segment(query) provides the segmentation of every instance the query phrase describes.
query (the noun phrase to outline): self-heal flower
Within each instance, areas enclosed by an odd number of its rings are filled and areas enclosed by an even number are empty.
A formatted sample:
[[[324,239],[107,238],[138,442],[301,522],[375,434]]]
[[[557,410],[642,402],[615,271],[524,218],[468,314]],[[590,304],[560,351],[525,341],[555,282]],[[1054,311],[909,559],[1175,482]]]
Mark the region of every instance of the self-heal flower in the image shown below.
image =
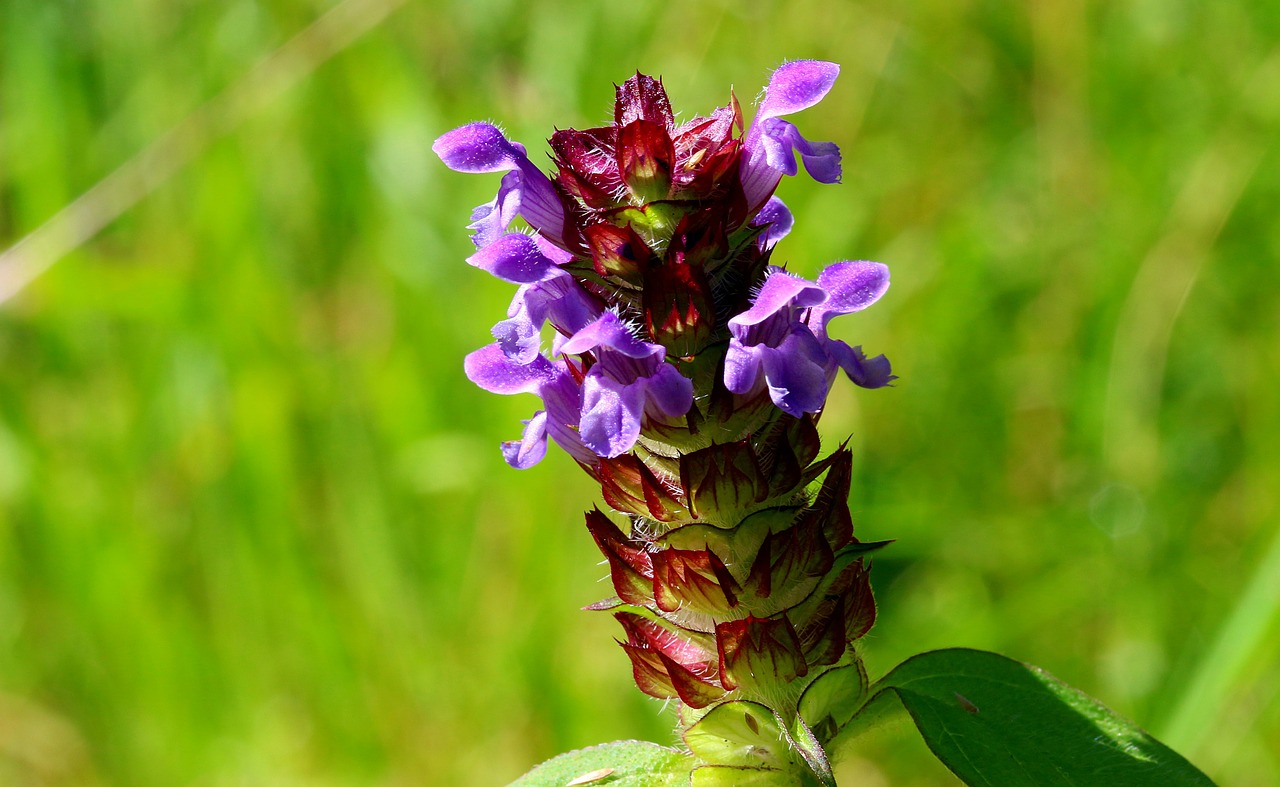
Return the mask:
[[[694,401],[692,383],[673,366],[665,362],[666,351],[663,347],[637,340],[614,312],[607,312],[597,320],[576,333],[560,347],[561,353],[568,355],[591,353],[595,360],[583,381],[583,408],[579,427],[583,442],[600,457],[615,457],[631,449],[641,432],[642,420],[646,415],[656,418],[674,418],[686,414]]]
[[[781,410],[795,416],[818,412],[824,405],[832,376],[841,367],[856,384],[869,388],[882,387],[892,379],[886,358],[866,359],[861,350],[827,337],[826,327],[832,317],[858,311],[874,303],[889,288],[888,268],[876,262],[842,262],[826,268],[816,284],[773,266],[749,309],[728,321],[731,338],[725,361],[725,385],[732,393],[749,394],[758,388],[762,377],[772,400]]]
[[[794,154],[798,152],[811,176],[821,183],[837,183],[841,177],[840,154],[837,146],[829,142],[808,142],[792,123],[779,119],[780,115],[791,114],[815,105],[829,92],[839,72],[839,65],[826,62],[802,60],[786,63],[773,73],[753,122],[744,139],[745,160],[741,168],[741,180],[750,214],[762,208],[784,175],[795,175],[798,171]]]
[[[773,195],[751,221],[749,225],[765,228],[758,239],[758,245],[762,251],[770,249],[789,234],[794,224],[794,218],[782,200]]]
[[[553,362],[538,354],[530,363],[520,363],[508,357],[499,345],[494,343],[466,356],[464,365],[467,376],[475,384],[487,391],[500,394],[533,393],[542,398],[546,410],[539,410],[527,421],[521,439],[504,443],[502,449],[507,462],[518,469],[527,469],[545,457],[548,437],[552,438],[568,453],[580,462],[592,464],[596,455],[583,443],[578,434],[578,424],[581,408],[581,391],[565,362]]]
[[[472,123],[442,136],[433,147],[449,167],[462,172],[505,172],[496,199],[476,209],[471,226],[477,249],[466,261],[518,287],[505,318],[492,328],[496,342],[466,356],[465,374],[487,392],[537,394],[543,405],[526,421],[520,438],[501,444],[507,463],[525,469],[541,460],[553,439],[596,480],[609,510],[588,513],[586,526],[606,559],[615,596],[591,607],[612,611],[626,634],[621,642],[639,689],[654,697],[680,702],[684,741],[696,768],[693,783],[811,783],[833,783],[821,749],[840,734],[842,722],[833,719],[812,731],[804,727],[802,697],[834,671],[859,672],[855,643],[876,618],[864,555],[882,545],[858,543],[849,510],[852,453],[844,447],[822,458],[816,419],[841,368],[859,385],[876,388],[893,379],[884,356],[871,359],[827,333],[832,318],[871,306],[888,288],[888,269],[874,262],[842,262],[828,267],[814,283],[768,263],[796,219],[773,191],[802,164],[820,183],[840,180],[840,155],[833,143],[808,141],[783,117],[814,105],[829,92],[839,67],[818,61],[795,61],[774,71],[748,131],[737,100],[679,125],[660,80],[639,73],[616,87],[612,124],[596,128],[559,130],[550,138],[554,175],[539,172],[524,150],[488,123]],[[804,758],[787,729],[806,731]]]
[[[600,300],[586,291],[573,277],[559,270],[554,270],[545,279],[524,285],[519,288],[508,309],[508,318],[496,324],[491,332],[509,358],[524,363],[530,362],[541,351],[541,328],[549,321],[556,329],[556,339],[551,351],[553,355],[560,353],[559,345],[568,337],[595,320],[604,311]]]
[[[549,178],[530,161],[523,146],[509,141],[496,126],[485,123],[472,123],[449,132],[436,140],[432,148],[447,166],[456,171],[467,173],[509,172],[502,180],[498,194],[493,201],[475,209],[472,215],[475,245],[482,247],[494,241],[510,224],[517,213],[532,226],[557,245],[564,247],[565,209]]]
[[[754,300],[752,307],[728,321],[732,337],[725,360],[725,386],[732,393],[749,394],[756,389],[762,376],[768,387],[771,399],[783,411],[795,416],[819,411],[825,402],[827,390],[826,364],[827,358],[820,343],[802,319],[807,308],[820,303],[827,298],[822,288],[775,267]]]
[[[880,388],[894,381],[889,360],[882,355],[867,359],[860,346],[852,347],[842,341],[830,339],[827,335],[827,324],[833,317],[862,310],[876,302],[889,288],[889,272],[887,266],[880,263],[864,261],[834,263],[822,271],[817,283],[828,295],[827,300],[812,309],[809,316],[809,324],[813,327],[833,365],[842,369],[855,384],[865,388]],[[828,375],[835,374],[835,369],[828,365]]]
[[[508,310],[508,318],[495,325],[493,334],[508,357],[520,363],[530,363],[540,352],[542,327],[549,321],[561,337],[570,335],[594,320],[603,310],[601,303],[560,267],[573,259],[572,255],[552,245],[540,236],[533,237],[517,232],[509,232],[480,248],[466,260],[500,279],[520,286]]]

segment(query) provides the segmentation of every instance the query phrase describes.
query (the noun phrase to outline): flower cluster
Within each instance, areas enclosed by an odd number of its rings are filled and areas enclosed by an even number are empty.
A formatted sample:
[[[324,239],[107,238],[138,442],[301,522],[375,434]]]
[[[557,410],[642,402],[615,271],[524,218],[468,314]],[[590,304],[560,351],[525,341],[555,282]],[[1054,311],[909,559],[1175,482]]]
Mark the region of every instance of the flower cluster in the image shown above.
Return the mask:
[[[882,297],[890,282],[886,266],[864,261],[834,263],[811,282],[770,263],[776,244],[789,232],[794,218],[774,193],[784,175],[797,175],[800,163],[820,183],[840,180],[840,152],[833,143],[808,141],[784,116],[817,104],[832,87],[839,68],[830,62],[794,61],[775,70],[748,129],[737,101],[678,125],[660,80],[638,74],[617,87],[613,124],[596,129],[558,131],[549,139],[555,171],[549,176],[532,163],[525,149],[488,123],[471,123],[439,137],[432,149],[454,171],[504,174],[496,197],[471,214],[475,252],[467,262],[519,287],[490,344],[466,357],[465,372],[480,388],[500,394],[533,393],[544,405],[502,450],[509,464],[524,469],[544,458],[550,437],[600,483],[605,504],[631,521],[627,533],[597,509],[587,515],[587,527],[608,561],[616,597],[593,607],[615,612],[638,687],[656,697],[676,699],[693,715],[736,702],[764,702],[785,726],[798,716],[801,696],[824,672],[860,664],[851,644],[871,627],[875,613],[864,555],[876,546],[855,540],[848,505],[852,456],[844,447],[822,459],[815,422],[841,369],[859,387],[880,388],[894,379],[887,360],[828,336],[830,319],[865,309]],[[835,720],[809,719],[820,743],[838,732]],[[779,745],[757,729],[759,752]],[[512,228],[518,216],[528,231]]]
[[[545,408],[527,422],[524,437],[504,449],[509,462],[525,468],[543,456],[548,435],[586,465],[630,451],[647,427],[670,430],[691,415],[696,377],[710,363],[694,361],[708,352],[724,357],[724,370],[714,384],[747,401],[765,391],[780,410],[794,416],[819,412],[839,368],[861,387],[881,387],[892,379],[887,362],[826,336],[829,319],[867,307],[888,288],[888,269],[875,262],[846,262],[830,266],[814,284],[767,263],[773,247],[790,229],[793,217],[773,193],[783,175],[797,174],[797,154],[817,181],[836,182],[840,175],[840,153],[833,143],[807,141],[783,116],[814,105],[829,91],[839,69],[834,64],[797,60],[775,71],[752,125],[742,134],[742,113],[736,101],[678,126],[660,81],[638,74],[617,88],[613,126],[555,132],[550,142],[558,172],[551,178],[533,165],[523,147],[486,122],[469,124],[443,135],[432,148],[450,168],[463,172],[506,172],[495,199],[473,211],[471,227],[477,250],[467,262],[519,287],[506,316],[492,331],[497,342],[466,359],[469,378],[496,393],[533,392],[543,397]],[[541,352],[542,328],[549,323],[555,331],[551,361]],[[532,235],[510,229],[517,215],[532,229]]]

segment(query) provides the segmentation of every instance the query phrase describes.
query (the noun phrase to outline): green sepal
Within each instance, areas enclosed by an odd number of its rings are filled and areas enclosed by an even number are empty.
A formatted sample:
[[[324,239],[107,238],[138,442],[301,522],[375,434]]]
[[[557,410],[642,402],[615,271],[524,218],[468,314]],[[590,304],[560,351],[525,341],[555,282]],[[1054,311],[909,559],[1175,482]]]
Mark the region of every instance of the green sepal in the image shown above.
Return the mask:
[[[785,615],[773,618],[759,618],[752,616],[742,619],[718,622],[715,629],[719,652],[720,682],[723,687],[730,690],[742,688],[745,692],[760,694],[780,685],[786,685],[808,674],[808,666],[803,655],[801,641],[790,620]]]
[[[672,529],[656,540],[661,546],[685,549],[713,549],[720,555],[755,555],[769,533],[787,529],[802,507],[796,506],[781,506],[760,510],[746,517],[735,527],[723,527],[712,524],[689,524]]]
[[[762,704],[750,701],[733,701],[718,705],[704,715],[699,721],[684,732],[683,737],[686,744],[702,763],[746,768],[771,768],[785,771],[793,767],[794,761],[782,730],[773,711]]]
[[[869,686],[869,682],[862,660],[855,657],[854,663],[829,669],[816,678],[805,690],[798,703],[798,713],[810,726],[819,740],[830,744],[841,730],[846,727],[864,704]]]
[[[770,495],[769,483],[760,466],[759,459],[747,440],[736,443],[718,444],[684,455],[680,460],[680,484],[688,498],[688,505],[696,518],[732,522],[740,518],[740,513],[767,500]]]
[[[817,779],[820,787],[837,787],[828,756],[813,731],[798,714],[787,731],[789,742],[805,761]]]
[[[866,571],[865,567],[857,565],[862,559],[856,550],[842,549],[835,554],[831,569],[814,585],[806,586],[803,597],[795,598],[791,593],[785,594],[785,608],[790,614],[799,627],[819,613],[825,604],[830,604],[840,595],[847,592],[853,577],[860,578]]]
[[[564,787],[571,784],[584,787],[597,784],[613,787],[683,787],[689,780],[694,761],[688,754],[652,743],[641,741],[618,741],[565,753],[541,764],[512,783],[511,787]]]
[[[640,206],[626,206],[601,213],[602,217],[614,225],[621,227],[629,226],[641,237],[650,248],[662,248],[666,246],[680,220],[690,209],[689,205],[680,201],[664,200],[656,200]]]
[[[896,542],[892,539],[873,542],[855,542],[847,545],[838,551],[838,556],[862,556],[877,551]]]

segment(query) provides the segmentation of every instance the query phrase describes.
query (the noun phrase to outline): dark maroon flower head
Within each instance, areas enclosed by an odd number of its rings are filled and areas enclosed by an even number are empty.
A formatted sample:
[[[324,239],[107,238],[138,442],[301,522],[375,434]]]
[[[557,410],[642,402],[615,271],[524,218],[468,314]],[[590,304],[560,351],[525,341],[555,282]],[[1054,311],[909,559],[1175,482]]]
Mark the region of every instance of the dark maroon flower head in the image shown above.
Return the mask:
[[[697,117],[677,128],[667,94],[659,80],[639,73],[616,88],[613,126],[584,130],[558,130],[550,141],[558,171],[556,182],[569,194],[578,199],[590,210],[601,211],[665,200],[704,200],[716,197],[732,197],[743,203],[743,193],[736,177],[741,142],[732,133],[742,133],[741,112],[735,99],[708,117]]]

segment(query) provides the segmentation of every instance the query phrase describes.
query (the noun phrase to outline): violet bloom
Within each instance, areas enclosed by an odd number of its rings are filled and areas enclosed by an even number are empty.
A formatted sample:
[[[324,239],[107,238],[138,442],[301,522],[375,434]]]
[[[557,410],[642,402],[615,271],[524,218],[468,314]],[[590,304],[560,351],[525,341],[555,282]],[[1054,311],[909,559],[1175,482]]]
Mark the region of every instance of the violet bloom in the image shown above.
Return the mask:
[[[507,356],[520,363],[529,363],[540,352],[542,327],[549,321],[558,331],[551,355],[558,355],[563,341],[599,317],[604,310],[598,298],[588,293],[573,277],[558,271],[544,280],[523,285],[519,288],[508,309],[508,318],[496,324],[491,332]]]
[[[794,125],[777,116],[794,113],[817,104],[830,90],[839,72],[839,66],[830,62],[802,60],[787,63],[774,71],[752,124],[743,140],[744,156],[740,172],[740,178],[748,207],[748,216],[762,208],[784,175],[796,175],[798,170],[794,154],[798,152],[811,176],[820,183],[836,183],[841,177],[840,153],[836,144],[828,142],[808,142]]]
[[[823,303],[827,296],[821,287],[775,267],[771,270],[751,308],[728,321],[731,338],[725,361],[725,386],[732,393],[745,394],[757,390],[762,372],[772,400],[784,412],[796,416],[819,411],[825,402],[828,386],[826,370],[828,359],[821,344],[803,321],[807,308]]]
[[[662,346],[637,340],[614,312],[605,312],[600,318],[573,335],[559,350],[567,355],[591,352],[595,360],[583,381],[583,405],[579,427],[582,441],[599,456],[611,458],[630,450],[639,436],[643,417],[673,418],[685,415],[693,404],[693,384],[673,366],[665,362],[666,351]]]
[[[595,464],[596,454],[584,444],[577,431],[582,402],[581,389],[563,361],[553,362],[538,354],[530,363],[520,363],[508,357],[497,343],[470,353],[464,361],[465,372],[472,382],[487,391],[500,394],[533,393],[542,398],[546,410],[539,410],[526,422],[521,440],[503,442],[502,451],[507,463],[518,469],[527,469],[542,460],[546,453],[548,436],[552,438],[568,453],[581,463]]]
[[[467,173],[509,172],[502,179],[498,194],[492,202],[477,207],[472,215],[473,240],[478,247],[484,247],[498,239],[517,214],[554,244],[564,247],[565,209],[549,178],[530,161],[523,146],[509,141],[498,128],[490,124],[477,122],[454,129],[436,140],[431,148],[451,170]]]
[[[874,303],[889,287],[888,267],[873,262],[843,262],[827,267],[816,284],[772,266],[750,309],[729,320],[731,339],[725,362],[725,386],[732,393],[747,394],[759,389],[762,380],[776,406],[794,417],[817,412],[823,408],[832,378],[838,369],[844,369],[854,383],[867,388],[881,387],[893,379],[886,358],[867,359],[859,349],[828,337],[825,326],[834,316],[858,311]]]
[[[507,312],[508,318],[494,326],[493,334],[508,357],[520,363],[530,363],[540,352],[542,326],[549,321],[564,336],[571,335],[597,318],[603,310],[599,300],[585,291],[578,282],[558,267],[573,259],[571,255],[555,247],[541,237],[531,237],[515,231],[499,237],[470,256],[467,261],[503,280],[520,286]]]

